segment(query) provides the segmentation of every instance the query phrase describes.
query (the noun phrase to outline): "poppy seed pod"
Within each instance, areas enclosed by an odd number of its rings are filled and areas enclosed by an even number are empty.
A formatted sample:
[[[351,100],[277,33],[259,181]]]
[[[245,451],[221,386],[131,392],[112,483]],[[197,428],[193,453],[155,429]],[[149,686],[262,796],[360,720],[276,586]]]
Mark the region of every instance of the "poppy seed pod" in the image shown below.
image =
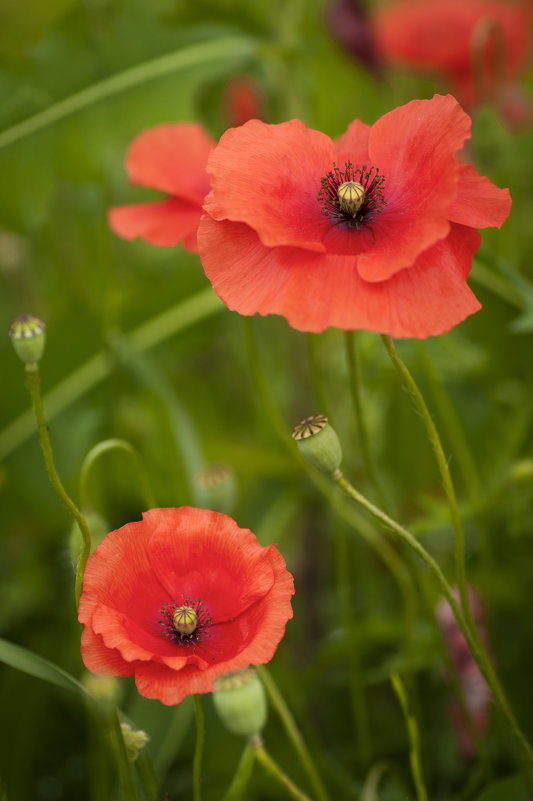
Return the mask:
[[[324,415],[315,415],[301,421],[294,429],[292,435],[301,453],[307,461],[324,473],[333,473],[339,469],[343,457],[341,444],[335,431]]]
[[[214,705],[220,718],[228,730],[235,734],[249,738],[259,735],[266,722],[267,716],[267,705],[265,691],[262,683],[254,667],[233,672],[220,677],[215,682],[215,690],[213,696]]]
[[[39,318],[33,315],[20,315],[12,324],[9,329],[9,333],[14,349],[18,356],[26,365],[27,370],[33,371],[37,369],[37,363],[41,360],[45,345],[45,323]]]

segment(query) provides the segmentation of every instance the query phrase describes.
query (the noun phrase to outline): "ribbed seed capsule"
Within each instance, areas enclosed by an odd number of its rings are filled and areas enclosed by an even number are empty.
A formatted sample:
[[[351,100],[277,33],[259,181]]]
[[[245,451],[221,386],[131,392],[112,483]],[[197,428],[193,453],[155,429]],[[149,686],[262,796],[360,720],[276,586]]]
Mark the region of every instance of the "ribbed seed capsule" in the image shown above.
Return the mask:
[[[196,630],[198,623],[198,618],[195,609],[185,605],[174,610],[172,617],[175,630],[180,634],[186,636],[191,635]]]
[[[365,191],[362,185],[358,182],[351,181],[347,181],[338,186],[337,194],[340,208],[344,212],[355,216],[363,204],[365,199]]]

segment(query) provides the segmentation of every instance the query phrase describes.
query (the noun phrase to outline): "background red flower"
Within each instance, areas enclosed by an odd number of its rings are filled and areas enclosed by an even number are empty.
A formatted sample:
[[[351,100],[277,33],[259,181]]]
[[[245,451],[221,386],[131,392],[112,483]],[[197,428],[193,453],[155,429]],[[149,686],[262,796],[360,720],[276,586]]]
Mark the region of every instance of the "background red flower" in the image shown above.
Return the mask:
[[[109,210],[109,223],[115,233],[128,240],[139,237],[155,245],[171,247],[181,243],[189,252],[197,252],[196,235],[204,198],[209,189],[209,180],[206,170],[207,158],[215,143],[199,123],[177,123],[161,125],[144,131],[130,144],[126,160],[126,168],[131,183],[160,190],[171,195],[167,200],[116,207]]]
[[[400,0],[380,6],[372,15],[371,23],[375,44],[383,59],[394,65],[402,65],[436,73],[447,79],[449,87],[464,106],[470,107],[493,96],[498,80],[509,86],[525,64],[531,51],[531,10],[526,3],[512,3],[489,0]],[[496,23],[498,31],[483,42],[481,37],[478,45],[484,55],[483,86],[476,87],[473,69],[473,38],[476,28],[483,20]],[[494,73],[496,62],[501,60],[503,69],[500,77]],[[494,42],[502,38],[503,52],[496,52]],[[480,90],[489,96],[479,97]]]
[[[443,333],[481,307],[465,282],[481,238],[475,228],[502,225],[511,206],[508,190],[500,190],[470,167],[457,161],[456,154],[470,135],[470,120],[452,96],[436,96],[431,100],[414,101],[383,116],[371,127],[356,119],[336,142],[296,120],[274,126],[253,120],[225,133],[209,158],[208,169],[212,183],[197,236],[202,264],[217,293],[229,307],[243,314],[281,314],[298,330],[318,332],[330,326],[377,331],[399,337],[422,337]],[[365,202],[354,218],[335,206],[338,186],[349,178],[366,183]]]
[[[79,611],[79,621],[85,624],[81,649],[85,665],[93,672],[125,676],[134,675],[139,693],[167,704],[178,704],[188,694],[210,692],[216,677],[229,671],[267,662],[271,659],[292,615],[293,580],[275,546],[261,547],[252,531],[239,528],[231,518],[219,512],[184,507],[176,509],[155,509],[144,513],[142,522],[130,523],[108,535],[88,560]],[[189,636],[180,636],[172,626],[173,612],[183,606],[198,611],[198,628]]]

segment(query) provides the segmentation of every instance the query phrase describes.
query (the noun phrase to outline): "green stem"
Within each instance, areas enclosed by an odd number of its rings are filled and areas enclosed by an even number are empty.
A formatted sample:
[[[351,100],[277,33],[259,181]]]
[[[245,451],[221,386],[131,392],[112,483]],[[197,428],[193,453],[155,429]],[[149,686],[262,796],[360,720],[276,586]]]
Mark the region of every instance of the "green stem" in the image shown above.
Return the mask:
[[[399,356],[390,337],[383,335],[382,340],[394,366],[400,375],[410,395],[415,408],[421,417],[435,455],[449,507],[454,533],[456,578],[465,626],[469,636],[463,631],[475,658],[509,725],[522,760],[525,772],[533,791],[533,750],[519,726],[481,638],[472,614],[469,600],[466,570],[464,535],[455,492],[447,461],[436,427],[422,395],[415,381]]]
[[[197,694],[193,696],[196,721],[196,741],[193,764],[193,797],[194,801],[201,801],[201,774],[205,736],[205,725],[200,696]]]
[[[356,347],[355,332],[351,331],[344,332],[346,356],[348,367],[349,382],[359,440],[367,474],[373,486],[380,504],[385,507],[384,496],[377,475],[370,447],[368,432],[362,406],[360,388],[360,378]]]
[[[456,600],[451,587],[437,563],[419,542],[403,527],[375,506],[352,486],[338,470],[332,477],[345,493],[364,508],[386,528],[392,531],[422,559],[438,582],[445,597],[470,648],[473,657],[492,692],[495,701],[504,715],[512,734],[519,754],[522,760],[530,789],[533,789],[533,751],[514,716],[502,687],[484,648],[480,643],[479,636],[476,637],[467,621],[463,611]]]
[[[469,627],[472,629],[473,636],[478,640],[481,648],[483,647],[470,609],[466,571],[465,546],[461,519],[455,492],[446,457],[435,425],[421,392],[407,367],[400,358],[390,337],[386,335],[381,336],[388,354],[409,393],[412,401],[423,422],[435,456],[443,484],[450,512],[454,534],[456,579],[462,608]]]
[[[138,794],[136,789],[132,766],[128,758],[123,736],[117,711],[113,709],[107,712],[107,718],[111,743],[117,766],[120,788],[121,788],[123,801],[138,801]]]
[[[66,508],[78,524],[82,537],[82,548],[76,569],[75,592],[76,605],[78,605],[81,594],[84,570],[90,552],[91,540],[90,533],[86,522],[80,511],[71,499],[64,488],[56,469],[54,460],[52,447],[45,416],[40,385],[40,375],[37,367],[35,370],[26,370],[26,383],[30,394],[37,425],[42,450],[48,475],[55,491]]]
[[[428,797],[426,789],[422,770],[421,755],[420,735],[416,719],[409,709],[406,689],[399,675],[397,674],[391,674],[391,681],[400,703],[406,724],[410,749],[410,763],[418,801],[428,801]]]
[[[103,455],[113,450],[121,450],[129,454],[132,458],[134,462],[136,470],[148,508],[155,508],[157,505],[154,495],[151,489],[149,479],[137,450],[128,441],[115,438],[101,441],[90,450],[83,462],[80,474],[80,495],[82,508],[86,509],[90,508],[89,477],[91,472],[97,460]]]
[[[308,796],[303,793],[282,770],[268,753],[262,744],[258,743],[249,743],[253,749],[254,755],[257,760],[288,792],[296,801],[311,801]]]
[[[265,666],[257,666],[257,670],[264,684],[270,698],[279,715],[288,736],[308,776],[319,801],[330,801],[328,793],[318,772],[315,764],[308,750],[303,737],[279,689]]]
[[[13,143],[97,102],[139,85],[147,81],[212,61],[232,59],[242,59],[252,56],[258,44],[249,38],[232,36],[196,44],[128,69],[70,96],[64,100],[0,133],[0,148]]]
[[[247,744],[243,751],[240,761],[231,783],[227,791],[221,801],[240,801],[244,794],[249,783],[252,773],[255,759],[253,749]]]
[[[366,766],[372,762],[372,744],[367,705],[362,677],[361,662],[359,655],[359,649],[355,640],[355,620],[352,612],[350,570],[350,557],[348,545],[348,539],[343,521],[336,520],[336,576],[338,597],[342,626],[346,633],[347,651],[349,670],[348,681],[356,739],[361,762]]]

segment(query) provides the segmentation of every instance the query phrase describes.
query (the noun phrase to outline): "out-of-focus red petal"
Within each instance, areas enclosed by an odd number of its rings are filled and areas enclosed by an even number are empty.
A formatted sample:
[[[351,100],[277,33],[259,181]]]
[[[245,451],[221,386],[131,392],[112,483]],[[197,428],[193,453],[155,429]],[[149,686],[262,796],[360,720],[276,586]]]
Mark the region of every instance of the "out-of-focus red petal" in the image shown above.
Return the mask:
[[[526,4],[502,2],[489,0],[399,0],[399,2],[384,4],[375,11],[371,20],[377,46],[384,58],[390,61],[455,75],[463,73],[471,76],[471,39],[476,24],[483,18],[495,20],[504,34],[506,70],[508,76],[514,73],[527,56],[530,45]]]
[[[251,120],[241,127],[227,131],[209,157],[208,170],[211,176],[212,191],[203,206],[213,218],[245,222],[255,230],[265,245],[296,245],[310,250],[323,251],[322,237],[331,224],[322,214],[318,196],[321,186],[321,180],[332,168],[337,157],[334,145],[327,135],[307,128],[299,119],[276,125],[269,125],[257,120]]]
[[[357,119],[348,126],[347,131],[338,138],[334,142],[337,153],[337,165],[342,169],[346,161],[351,161],[356,168],[369,164],[368,143],[371,127]]]
[[[173,124],[163,124],[140,133],[129,147],[126,160],[126,169],[132,183],[160,190],[194,203],[201,204],[209,188],[209,181],[206,171],[207,159],[215,143],[199,123],[177,123]]]
[[[373,224],[376,241],[371,250],[362,254],[359,260],[359,274],[367,281],[382,281],[414,263],[418,255],[448,235],[447,210],[457,193],[458,167],[455,155],[470,135],[471,121],[453,97],[436,95],[430,100],[415,100],[384,115],[373,125],[369,139],[369,151],[372,162],[385,177],[384,194],[387,205]]]
[[[508,217],[512,203],[509,190],[496,187],[487,177],[479,175],[469,164],[459,164],[459,177],[458,192],[448,211],[448,217],[451,221],[475,228],[482,228],[492,226],[499,228]]]
[[[389,334],[395,337],[424,337],[444,333],[481,307],[465,281],[481,237],[475,230],[453,224],[446,240],[437,243],[419,257],[415,265],[382,282],[366,282],[358,275],[358,257],[318,254],[295,248],[265,248],[251,229],[242,224],[214,221],[207,215],[202,218],[199,229],[199,245],[203,266],[214,289],[228,307],[244,315],[273,313],[283,315],[292,327],[304,331],[319,332],[331,326],[349,330],[361,329]]]
[[[270,560],[270,548],[264,548],[259,545],[255,536],[248,530],[239,528],[233,520],[225,515],[207,510],[199,510],[183,507],[179,509],[152,510],[143,516],[155,530],[149,541],[148,552],[153,571],[170,595],[178,601],[182,595],[201,599],[215,623],[233,619],[269,592],[275,579]]]
[[[197,252],[196,235],[199,222],[202,212],[201,206],[176,198],[171,198],[164,201],[121,206],[110,209],[108,213],[109,224],[113,231],[122,238],[132,240],[138,237],[159,247],[173,247],[180,243],[190,252]]]

